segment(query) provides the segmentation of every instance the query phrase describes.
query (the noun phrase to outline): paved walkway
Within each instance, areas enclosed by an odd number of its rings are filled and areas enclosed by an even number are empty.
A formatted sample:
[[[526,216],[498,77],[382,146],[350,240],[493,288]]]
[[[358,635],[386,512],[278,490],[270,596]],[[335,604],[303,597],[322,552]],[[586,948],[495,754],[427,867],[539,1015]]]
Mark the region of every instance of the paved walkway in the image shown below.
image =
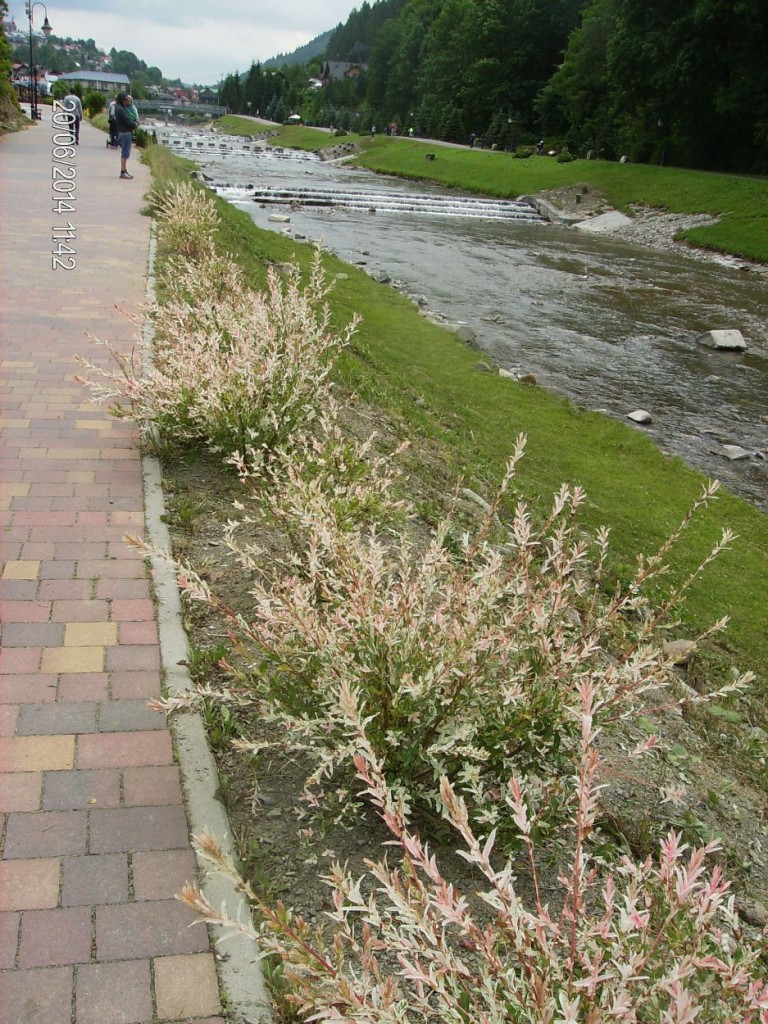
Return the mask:
[[[51,111],[44,107],[44,122],[0,140],[2,435],[0,507],[4,530],[0,587],[2,634],[0,653],[0,1024],[142,1024],[183,1021],[222,1024],[215,967],[204,926],[187,927],[194,915],[172,897],[196,873],[172,742],[162,717],[146,709],[146,700],[160,694],[161,675],[155,610],[144,562],[121,542],[125,531],[143,531],[141,460],[132,429],[88,403],[86,390],[75,382],[74,354],[98,352],[85,331],[128,348],[135,329],[114,305],[134,311],[144,296],[150,221],[140,214],[150,176],[135,154],[128,164],[136,180],[119,180],[119,153],[106,148],[104,135],[84,123],[76,156],[76,211],[53,214],[55,190]],[[74,270],[52,269],[52,230],[68,223],[75,227]]]

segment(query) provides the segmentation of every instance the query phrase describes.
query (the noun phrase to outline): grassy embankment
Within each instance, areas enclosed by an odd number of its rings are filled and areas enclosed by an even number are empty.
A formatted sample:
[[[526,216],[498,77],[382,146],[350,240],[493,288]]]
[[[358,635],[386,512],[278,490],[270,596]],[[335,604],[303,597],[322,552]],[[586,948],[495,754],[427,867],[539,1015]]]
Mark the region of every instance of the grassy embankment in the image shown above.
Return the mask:
[[[330,274],[343,273],[333,292],[334,320],[341,325],[357,310],[364,316],[358,335],[339,366],[340,381],[399,422],[405,435],[432,449],[454,475],[479,489],[498,480],[516,434],[528,434],[528,451],[518,477],[518,492],[542,509],[563,480],[583,485],[590,499],[586,520],[590,526],[610,525],[615,557],[628,568],[638,552],[653,552],[679,523],[701,489],[704,477],[665,455],[640,431],[595,413],[587,412],[543,390],[476,370],[478,356],[447,331],[425,321],[403,296],[329,254],[326,261]],[[682,611],[684,626],[679,635],[691,635],[726,614],[733,618],[727,633],[699,659],[700,671],[715,679],[734,666],[758,672],[758,680],[744,710],[746,723],[765,724],[768,689],[768,518],[738,498],[725,493],[702,515],[674,555],[674,578],[687,574],[727,526],[739,537],[695,585]],[[268,263],[294,258],[305,265],[311,249],[284,236],[258,229],[246,214],[219,200],[221,245],[239,260],[254,285],[261,288]],[[189,165],[160,147],[151,147],[147,158],[159,179],[187,176]],[[507,167],[527,166],[533,162],[507,159]],[[283,142],[309,129],[288,129]],[[556,174],[574,167],[549,164]],[[370,163],[379,159],[377,140]],[[732,728],[717,721],[717,732]]]

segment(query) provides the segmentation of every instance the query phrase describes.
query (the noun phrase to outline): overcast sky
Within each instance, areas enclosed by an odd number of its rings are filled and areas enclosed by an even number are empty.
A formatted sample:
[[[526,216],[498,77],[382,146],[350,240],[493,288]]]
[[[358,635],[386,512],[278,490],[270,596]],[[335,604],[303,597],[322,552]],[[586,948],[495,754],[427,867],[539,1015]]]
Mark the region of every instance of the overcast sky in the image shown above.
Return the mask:
[[[289,53],[345,20],[353,8],[359,7],[362,0],[194,0],[134,0],[130,3],[116,0],[45,0],[48,14],[55,36],[94,39],[97,46],[107,52],[113,47],[131,51],[150,66],[158,66],[166,78],[179,78],[190,83],[213,84],[228,72],[248,70],[252,61],[264,61],[280,53]],[[10,0],[9,7],[19,29],[29,30],[24,0]],[[39,30],[46,14],[42,6],[34,6],[33,25]]]

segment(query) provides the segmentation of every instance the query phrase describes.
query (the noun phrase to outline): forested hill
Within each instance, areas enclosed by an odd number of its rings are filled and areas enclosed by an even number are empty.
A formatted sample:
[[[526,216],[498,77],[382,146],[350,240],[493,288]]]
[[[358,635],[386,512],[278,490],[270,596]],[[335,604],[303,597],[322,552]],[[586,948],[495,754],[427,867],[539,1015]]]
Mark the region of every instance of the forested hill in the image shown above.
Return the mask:
[[[323,55],[334,30],[329,30],[288,54],[280,54],[263,62],[263,68],[275,67],[279,68],[285,65],[306,64]]]
[[[763,0],[379,0],[361,5],[332,35],[326,53],[327,59],[366,63],[366,103],[378,121],[414,122],[431,135],[446,137],[488,134],[512,146],[543,136],[561,138],[575,152],[591,151],[611,159],[626,154],[630,159],[751,173],[768,171],[768,4]]]

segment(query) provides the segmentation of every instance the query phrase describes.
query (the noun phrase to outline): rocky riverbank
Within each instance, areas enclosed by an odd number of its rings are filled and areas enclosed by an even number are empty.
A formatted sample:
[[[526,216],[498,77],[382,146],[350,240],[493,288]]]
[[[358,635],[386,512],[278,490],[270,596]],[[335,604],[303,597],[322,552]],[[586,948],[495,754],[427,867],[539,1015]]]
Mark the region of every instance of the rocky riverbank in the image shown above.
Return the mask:
[[[625,217],[613,209],[601,193],[584,184],[540,193],[536,196],[559,214],[563,221],[572,226],[581,226],[593,232],[663,251],[673,252],[703,261],[768,276],[768,264],[762,264],[691,245],[675,237],[682,231],[717,223],[717,219],[707,214],[675,214],[662,209],[636,204],[631,205],[631,216]]]

